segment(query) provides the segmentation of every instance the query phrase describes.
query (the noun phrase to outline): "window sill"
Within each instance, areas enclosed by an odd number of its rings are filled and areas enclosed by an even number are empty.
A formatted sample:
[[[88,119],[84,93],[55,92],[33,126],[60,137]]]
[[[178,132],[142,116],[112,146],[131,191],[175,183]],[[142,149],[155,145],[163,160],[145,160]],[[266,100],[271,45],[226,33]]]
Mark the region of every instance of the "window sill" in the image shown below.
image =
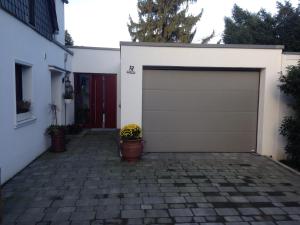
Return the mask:
[[[36,119],[37,118],[33,116],[31,112],[26,112],[28,113],[24,113],[18,114],[16,116],[16,124],[15,128],[18,128],[26,126],[32,124]]]

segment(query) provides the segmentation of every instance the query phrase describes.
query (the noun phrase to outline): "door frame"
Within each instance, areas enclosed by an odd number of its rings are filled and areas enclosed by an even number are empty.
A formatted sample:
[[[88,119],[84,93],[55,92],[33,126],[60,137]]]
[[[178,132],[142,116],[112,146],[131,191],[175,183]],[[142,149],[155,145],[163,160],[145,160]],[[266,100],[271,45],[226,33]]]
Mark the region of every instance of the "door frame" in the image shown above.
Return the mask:
[[[117,129],[117,108],[118,110],[117,103],[117,74],[111,73],[93,73],[76,72],[72,74],[74,74],[75,99],[76,97],[76,91],[78,78],[75,78],[81,75],[84,75],[90,77],[89,83],[90,93],[89,99],[90,105],[90,109],[89,116],[91,117],[92,112],[90,111],[97,106],[93,106],[93,102],[92,101],[94,100],[95,96],[91,97],[91,95],[95,95],[95,88],[92,86],[94,82],[96,76],[103,76],[101,77],[110,76],[115,76],[115,83],[114,87],[115,89],[114,98],[115,102],[114,111],[115,114],[114,119],[114,127],[112,128],[108,128],[102,127],[106,124],[102,122],[104,118],[102,118],[101,127],[95,127],[94,128],[93,123],[90,119],[89,123],[84,125],[86,128],[103,129]],[[104,106],[108,104],[105,101],[105,99],[111,99],[109,98],[105,98],[106,92],[104,85],[106,85],[102,82],[100,83],[103,85],[102,90],[101,96],[102,98],[102,103],[105,105],[100,106],[100,111],[102,111]],[[74,101],[74,113],[76,113],[76,101]]]

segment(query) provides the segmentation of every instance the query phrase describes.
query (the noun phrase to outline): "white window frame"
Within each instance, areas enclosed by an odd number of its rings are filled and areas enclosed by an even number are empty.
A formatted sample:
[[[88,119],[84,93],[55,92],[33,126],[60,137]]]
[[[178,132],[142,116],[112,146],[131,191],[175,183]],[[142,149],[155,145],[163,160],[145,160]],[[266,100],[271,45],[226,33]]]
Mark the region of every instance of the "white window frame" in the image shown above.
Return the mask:
[[[33,112],[33,64],[26,62],[22,60],[15,60],[14,65],[14,70],[13,68],[14,74],[14,84],[13,82],[14,88],[13,87],[14,93],[14,102],[15,122],[15,128],[18,128],[26,126],[33,123],[36,119]],[[27,67],[26,71],[24,75],[24,76],[28,76],[25,81],[25,85],[28,87],[24,87],[23,85],[23,91],[25,90],[25,98],[31,102],[31,107],[29,112],[17,114],[16,84],[16,73],[15,68],[16,64],[20,64],[22,66]],[[24,80],[22,80],[22,86],[23,84],[24,86]]]

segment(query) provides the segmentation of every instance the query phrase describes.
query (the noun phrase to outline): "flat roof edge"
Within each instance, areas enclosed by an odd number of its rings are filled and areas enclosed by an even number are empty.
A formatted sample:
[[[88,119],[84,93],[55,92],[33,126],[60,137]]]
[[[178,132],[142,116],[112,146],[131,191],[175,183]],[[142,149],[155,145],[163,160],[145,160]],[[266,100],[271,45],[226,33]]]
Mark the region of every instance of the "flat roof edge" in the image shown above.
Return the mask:
[[[84,49],[99,50],[105,50],[116,51],[120,51],[120,48],[116,48],[102,47],[85,46],[84,46],[66,46],[71,49],[73,48],[74,49]]]
[[[284,55],[299,55],[300,57],[300,52],[283,52]]]
[[[164,43],[144,42],[120,42],[120,46],[135,46],[154,47],[170,47],[189,48],[230,48],[249,49],[284,49],[284,45],[264,45],[244,44],[196,44],[190,43],[192,44],[180,43]]]

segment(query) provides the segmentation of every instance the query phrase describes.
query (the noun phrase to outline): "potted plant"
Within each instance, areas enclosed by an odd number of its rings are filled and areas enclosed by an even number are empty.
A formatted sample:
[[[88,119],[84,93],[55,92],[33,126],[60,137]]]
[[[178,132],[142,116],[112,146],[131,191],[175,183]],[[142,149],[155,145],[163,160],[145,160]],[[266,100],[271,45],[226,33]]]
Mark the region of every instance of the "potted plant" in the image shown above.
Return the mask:
[[[31,111],[30,113],[31,107],[31,102],[28,100],[19,100],[21,101],[17,101],[17,120],[18,122],[21,121],[25,120],[31,117]]]
[[[26,113],[30,111],[31,106],[31,102],[29,101],[23,100],[21,100],[17,102],[17,114]]]
[[[122,128],[120,132],[121,142],[121,154],[123,159],[127,161],[136,161],[141,158],[142,151],[143,149],[142,130],[138,125],[134,124],[128,124]]]
[[[50,125],[46,130],[46,134],[47,134],[51,136],[51,151],[54,152],[62,152],[66,150],[65,147],[65,135],[64,126],[58,125]]]
[[[57,116],[58,107],[54,104],[50,104],[49,106],[50,108],[50,112],[52,113],[55,124],[50,125],[46,130],[46,134],[50,135],[51,137],[51,146],[50,150],[54,152],[61,152],[65,151],[65,127],[60,125],[58,125]]]
[[[64,100],[66,104],[70,104],[72,102],[73,98],[73,93],[71,92],[65,92],[63,96]]]

